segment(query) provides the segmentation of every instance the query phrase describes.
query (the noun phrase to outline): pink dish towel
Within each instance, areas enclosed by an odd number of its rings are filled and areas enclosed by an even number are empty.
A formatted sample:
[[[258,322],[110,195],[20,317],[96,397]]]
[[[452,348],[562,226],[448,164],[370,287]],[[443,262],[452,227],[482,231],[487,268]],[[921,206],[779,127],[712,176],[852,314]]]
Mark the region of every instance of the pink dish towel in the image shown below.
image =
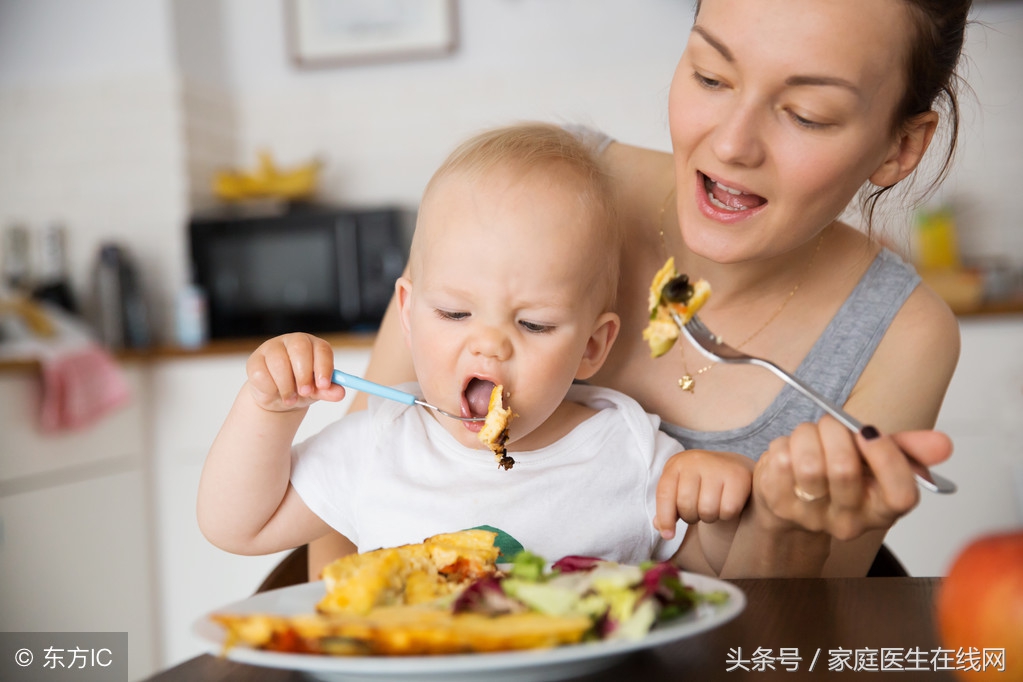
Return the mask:
[[[105,350],[96,344],[86,344],[76,348],[56,353],[46,353],[40,359],[42,370],[42,387],[40,427],[44,432],[55,432],[82,428],[95,422],[108,413],[124,405],[130,398],[130,390],[121,370],[112,356]]]

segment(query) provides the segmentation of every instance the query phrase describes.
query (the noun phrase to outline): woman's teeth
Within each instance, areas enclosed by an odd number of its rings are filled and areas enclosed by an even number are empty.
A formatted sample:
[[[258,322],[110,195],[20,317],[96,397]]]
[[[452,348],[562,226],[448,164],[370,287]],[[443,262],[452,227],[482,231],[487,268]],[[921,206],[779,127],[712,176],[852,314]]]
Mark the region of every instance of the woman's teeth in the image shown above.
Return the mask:
[[[709,201],[712,205],[720,209],[737,212],[742,211],[748,210],[745,206],[730,206],[723,203],[718,200],[712,195],[708,195]]]
[[[732,188],[712,180],[708,177],[704,176],[704,182],[707,196],[711,205],[723,210],[738,212],[748,210],[752,207],[741,202],[726,203],[718,199],[714,194],[715,190],[737,197],[747,194],[740,190]]]

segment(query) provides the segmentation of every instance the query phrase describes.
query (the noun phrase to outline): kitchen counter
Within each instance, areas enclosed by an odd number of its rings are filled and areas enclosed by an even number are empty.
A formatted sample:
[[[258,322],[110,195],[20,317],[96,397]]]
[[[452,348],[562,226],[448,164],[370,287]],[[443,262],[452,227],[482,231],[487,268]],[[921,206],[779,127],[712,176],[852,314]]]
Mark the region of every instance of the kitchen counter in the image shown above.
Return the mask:
[[[114,352],[115,356],[120,360],[127,362],[141,362],[173,358],[208,357],[235,354],[248,354],[255,350],[265,339],[258,338],[213,340],[199,348],[193,349],[170,345],[161,345],[146,349],[136,350],[131,349]],[[320,335],[336,348],[367,349],[372,347],[375,339],[375,332],[362,332],[358,333],[337,333]],[[37,370],[39,366],[38,360],[29,358],[7,359],[0,358],[0,371],[25,370]]]
[[[1010,299],[984,303],[978,308],[971,310],[956,311],[957,317],[974,317],[1008,315],[1018,315],[1023,314],[1023,296]]]
[[[243,339],[220,339],[211,341],[201,347],[192,349],[169,345],[157,346],[150,349],[120,351],[115,355],[126,360],[142,360],[151,359],[212,356],[239,353],[247,354],[253,352],[266,338],[245,338]],[[317,334],[336,348],[371,348],[375,339],[375,332],[363,332],[361,333],[347,333]]]
[[[251,353],[265,339],[257,338],[227,339],[213,340],[201,347],[194,349],[184,348],[172,345],[161,345],[142,350],[124,350],[114,353],[118,359],[129,362],[141,362],[173,358],[206,357],[243,353]],[[1023,315],[1023,298],[1015,298],[1010,300],[986,303],[975,309],[955,311],[960,319],[984,318]],[[375,339],[375,332],[369,332],[322,334],[335,348],[365,349],[371,348]],[[8,359],[0,358],[0,371],[23,370],[38,370],[38,361],[34,359]]]

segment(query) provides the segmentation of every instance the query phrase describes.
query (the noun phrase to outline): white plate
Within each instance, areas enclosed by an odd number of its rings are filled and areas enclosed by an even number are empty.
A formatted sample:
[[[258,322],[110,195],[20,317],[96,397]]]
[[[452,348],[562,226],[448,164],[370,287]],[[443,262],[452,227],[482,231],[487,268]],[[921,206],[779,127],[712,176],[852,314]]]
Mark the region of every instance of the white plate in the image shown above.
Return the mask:
[[[405,678],[409,680],[459,680],[484,679],[490,682],[516,682],[557,680],[584,674],[608,667],[632,652],[662,645],[696,635],[717,627],[731,619],[743,610],[746,602],[744,594],[730,583],[695,574],[683,573],[683,583],[701,592],[720,590],[727,592],[730,598],[721,605],[702,605],[693,613],[655,628],[638,641],[598,641],[549,649],[494,653],[407,657],[325,656],[269,652],[238,646],[231,648],[226,655],[231,660],[259,666],[302,670],[321,680],[368,680],[376,682],[386,678]],[[324,583],[319,581],[269,591],[223,606],[216,612],[294,615],[314,612],[316,603],[324,596]],[[224,630],[207,616],[196,622],[193,629],[203,639],[211,653],[220,656],[224,639]]]

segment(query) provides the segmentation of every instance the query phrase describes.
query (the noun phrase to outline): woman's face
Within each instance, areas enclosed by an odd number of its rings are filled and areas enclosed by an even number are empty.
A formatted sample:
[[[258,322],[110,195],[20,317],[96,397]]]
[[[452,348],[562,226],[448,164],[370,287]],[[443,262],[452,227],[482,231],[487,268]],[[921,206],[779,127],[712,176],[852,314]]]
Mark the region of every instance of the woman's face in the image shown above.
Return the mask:
[[[671,85],[669,112],[677,182],[680,226],[689,249],[717,263],[741,262],[778,256],[809,241],[843,211],[865,181],[876,173],[898,147],[891,118],[902,93],[904,55],[911,26],[903,3],[895,0],[784,0],[704,0]]]

